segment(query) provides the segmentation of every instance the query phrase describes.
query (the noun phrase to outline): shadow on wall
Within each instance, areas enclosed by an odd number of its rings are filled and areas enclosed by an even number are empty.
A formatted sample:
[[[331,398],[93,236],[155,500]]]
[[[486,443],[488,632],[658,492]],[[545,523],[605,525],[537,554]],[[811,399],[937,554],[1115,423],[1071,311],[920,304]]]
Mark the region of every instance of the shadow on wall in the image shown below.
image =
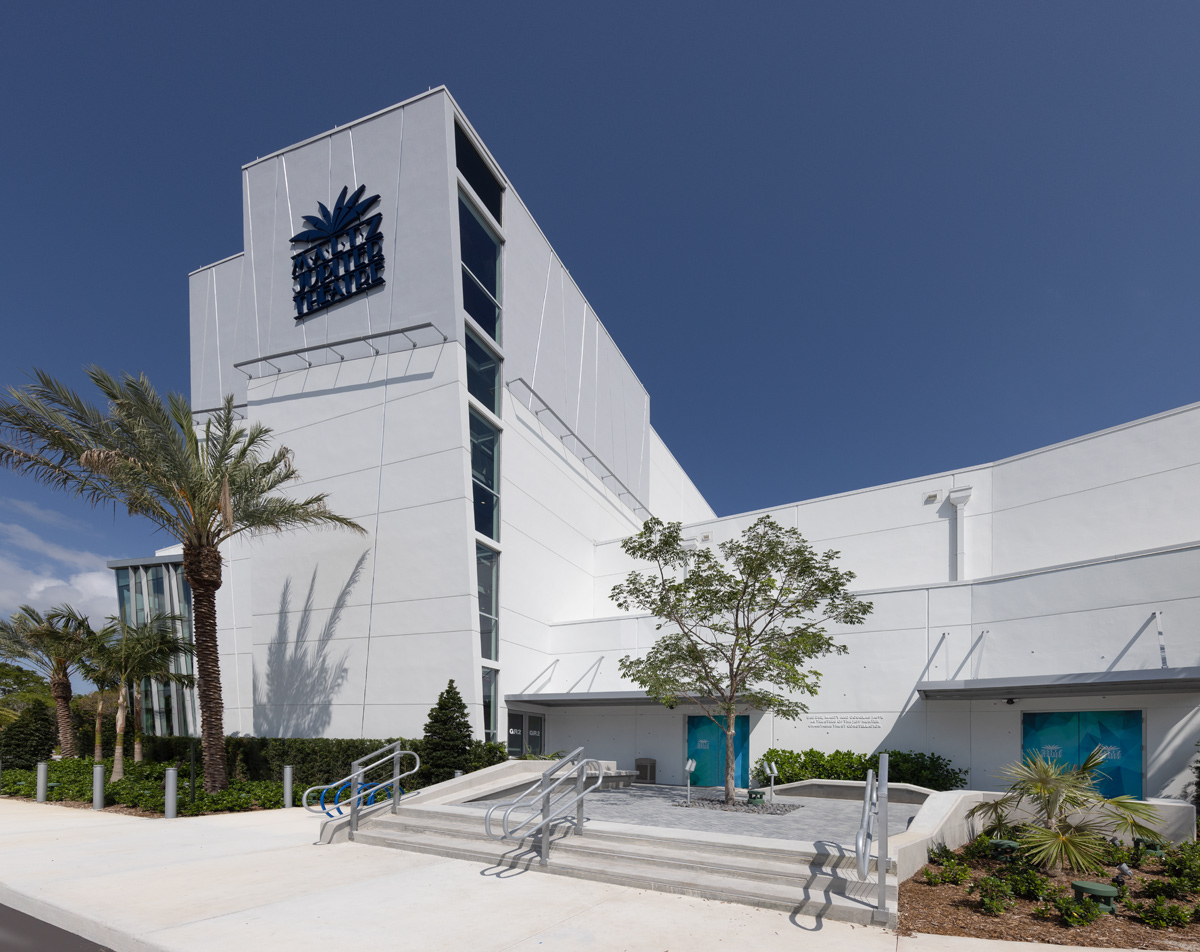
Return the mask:
[[[253,688],[254,735],[261,737],[304,737],[323,736],[331,722],[331,704],[347,678],[346,651],[335,658],[331,656],[330,647],[350,594],[360,579],[370,550],[363,552],[340,591],[324,626],[315,638],[312,633],[313,603],[318,569],[314,569],[303,608],[300,612],[294,637],[289,635],[289,617],[291,609],[291,578],[286,581],[281,593],[276,635],[269,645],[265,676],[255,670]]]

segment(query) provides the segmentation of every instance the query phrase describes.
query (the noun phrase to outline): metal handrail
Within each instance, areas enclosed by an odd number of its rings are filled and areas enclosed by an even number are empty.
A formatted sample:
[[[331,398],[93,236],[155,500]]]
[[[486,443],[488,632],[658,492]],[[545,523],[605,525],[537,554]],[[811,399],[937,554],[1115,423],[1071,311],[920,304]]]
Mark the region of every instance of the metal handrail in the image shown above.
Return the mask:
[[[309,812],[334,816],[324,807],[323,798],[321,805],[311,805],[308,801],[313,792],[340,788],[345,784],[350,784],[350,794],[347,802],[350,810],[350,823],[349,838],[353,839],[358,827],[359,812],[364,800],[370,803],[377,792],[387,787],[392,787],[392,812],[395,813],[402,794],[400,783],[402,779],[415,773],[420,769],[420,757],[415,752],[399,748],[405,741],[397,741],[352,762],[352,771],[348,776],[330,784],[313,786],[307,789],[302,798],[302,806]],[[365,777],[368,772],[388,762],[392,762],[392,776],[370,786],[365,785]],[[401,760],[406,756],[411,756],[415,763],[411,770],[400,772]],[[333,808],[340,814],[342,810],[342,804],[335,802]],[[363,763],[381,754],[387,755],[370,763]]]
[[[870,843],[875,837],[876,823],[879,829],[876,856],[878,886],[876,907],[873,913],[874,920],[886,922],[888,918],[886,880],[889,859],[888,850],[888,753],[880,753],[878,780],[873,770],[868,770],[864,795],[863,812],[855,843],[858,876],[860,881],[868,882]]]
[[[543,772],[540,778],[511,801],[490,806],[485,816],[485,833],[493,839],[514,839],[520,832],[522,837],[540,834],[540,865],[547,865],[552,824],[566,815],[575,807],[577,813],[574,834],[581,836],[585,820],[583,804],[587,795],[600,787],[604,779],[604,767],[597,759],[581,757],[584,748],[580,747]],[[541,805],[514,827],[510,825],[510,818],[514,810],[523,807],[533,807],[533,801],[525,799],[532,794],[540,795]],[[501,821],[502,833],[498,834],[492,831],[491,823],[493,812],[502,807],[506,808]],[[552,793],[569,780],[575,780],[574,789],[553,798]],[[596,781],[589,786],[587,780],[592,766],[596,772]],[[554,774],[570,765],[574,765],[572,770],[554,779]],[[540,817],[540,821],[530,828],[529,824]]]

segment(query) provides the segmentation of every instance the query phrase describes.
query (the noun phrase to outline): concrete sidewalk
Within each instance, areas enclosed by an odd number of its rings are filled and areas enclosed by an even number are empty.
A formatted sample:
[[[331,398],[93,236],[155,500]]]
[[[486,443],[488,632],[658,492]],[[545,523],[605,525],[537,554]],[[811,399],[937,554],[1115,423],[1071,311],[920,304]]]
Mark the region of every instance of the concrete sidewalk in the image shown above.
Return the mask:
[[[0,902],[120,952],[209,952],[218,948],[299,952],[351,947],[500,952],[541,949],[647,952],[748,949],[793,952],[798,947],[861,952],[1029,952],[1025,944],[934,936],[898,937],[881,929],[824,921],[724,903],[527,872],[490,868],[457,860],[351,844],[314,846],[319,819],[299,809],[164,820],[146,819],[0,798]]]

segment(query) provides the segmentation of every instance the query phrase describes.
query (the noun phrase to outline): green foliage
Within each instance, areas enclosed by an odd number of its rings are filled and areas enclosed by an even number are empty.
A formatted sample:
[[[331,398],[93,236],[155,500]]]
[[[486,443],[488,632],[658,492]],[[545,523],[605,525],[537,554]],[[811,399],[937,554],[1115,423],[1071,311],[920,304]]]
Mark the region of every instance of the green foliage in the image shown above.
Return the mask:
[[[1131,864],[1133,857],[1133,853],[1131,849],[1118,842],[1110,842],[1105,847],[1101,856],[1101,861],[1105,866],[1112,867],[1117,867],[1123,864]]]
[[[1008,883],[1014,896],[1018,898],[1037,901],[1045,900],[1051,897],[1056,887],[1051,883],[1050,879],[1031,867],[1025,866],[1012,866],[1000,871],[997,875]]]
[[[840,750],[827,753],[814,749],[795,751],[771,748],[754,764],[752,775],[757,785],[769,784],[765,764],[773,761],[780,773],[776,783],[787,783],[811,779],[864,781],[868,770],[878,771],[880,753],[889,753],[889,783],[908,783],[936,790],[960,789],[965,782],[966,771],[953,768],[949,759],[936,754],[907,751],[882,751],[872,754],[862,754]]]
[[[1159,822],[1159,812],[1152,805],[1127,796],[1104,798],[1096,785],[1104,757],[1098,746],[1077,766],[1045,758],[1040,752],[1031,752],[1021,761],[1005,768],[1004,773],[1011,781],[1009,788],[1000,799],[979,804],[967,814],[972,817],[984,817],[992,826],[1009,827],[1014,814],[1020,811],[1033,815],[1017,836],[1024,855],[1043,868],[1071,868],[1083,871],[1100,871],[1109,845],[1105,839],[1115,833],[1157,839],[1162,836],[1148,824]]]
[[[35,698],[28,705],[0,734],[0,761],[6,777],[10,769],[33,770],[40,761],[49,760],[57,741],[57,721],[54,713],[46,702]]]
[[[1188,899],[1194,889],[1189,882],[1179,877],[1172,876],[1164,880],[1150,880],[1145,882],[1143,889],[1144,894],[1152,899],[1160,898],[1174,900]]]
[[[437,703],[430,711],[424,729],[424,742],[422,756],[421,774],[423,783],[427,785],[438,783],[452,778],[456,770],[468,771],[470,764],[472,733],[466,706],[452,678],[446,688],[439,696]]]
[[[1086,897],[1077,900],[1072,897],[1062,896],[1054,901],[1054,905],[1060,914],[1063,924],[1069,927],[1074,927],[1093,923],[1100,917],[1102,913],[1098,904],[1093,899]]]
[[[1015,900],[1012,887],[1006,880],[993,876],[985,876],[968,887],[968,893],[978,893],[981,911],[986,915],[999,916],[1003,914],[1005,910],[1015,905]]]
[[[1187,926],[1192,921],[1194,910],[1174,903],[1169,903],[1160,895],[1154,898],[1152,902],[1146,903],[1127,903],[1127,909],[1136,915],[1144,923],[1154,929],[1158,929]]]
[[[962,851],[964,859],[969,863],[976,864],[991,858],[992,854],[991,838],[986,834],[981,834],[964,846]]]
[[[732,717],[751,708],[792,720],[808,709],[796,696],[817,694],[821,673],[805,668],[813,659],[847,650],[826,633],[825,624],[854,625],[862,623],[873,607],[848,591],[853,574],[836,568],[837,552],[817,553],[795,528],[785,528],[764,515],[735,538],[719,544],[719,556],[711,547],[684,547],[680,522],[665,523],[651,516],[639,533],[622,541],[622,550],[635,560],[651,563],[654,569],[646,574],[632,572],[610,592],[613,600],[623,611],[645,611],[657,617],[661,634],[643,657],[625,656],[618,661],[620,674],[645,689],[649,696],[669,707],[689,698],[717,723],[731,723]],[[726,800],[733,799],[733,760],[726,761]]]
[[[23,667],[0,660],[0,730],[10,723],[36,699],[48,704],[52,703],[48,681],[40,675]]]
[[[1191,891],[1200,890],[1200,841],[1186,841],[1166,851],[1160,861],[1166,876],[1177,879]]]
[[[948,862],[957,860],[956,853],[943,843],[929,849],[928,854],[930,862],[936,865],[942,865]]]
[[[970,869],[964,864],[952,858],[945,860],[939,868],[925,867],[923,874],[925,882],[930,885],[948,884],[955,885],[965,885],[970,879]]]

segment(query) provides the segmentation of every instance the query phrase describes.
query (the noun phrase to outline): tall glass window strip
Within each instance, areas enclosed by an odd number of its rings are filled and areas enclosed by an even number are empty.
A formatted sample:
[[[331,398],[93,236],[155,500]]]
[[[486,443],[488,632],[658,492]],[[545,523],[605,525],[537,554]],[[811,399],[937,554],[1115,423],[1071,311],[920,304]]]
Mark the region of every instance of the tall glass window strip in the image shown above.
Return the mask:
[[[483,713],[485,741],[494,743],[497,739],[496,721],[497,715],[497,690],[498,670],[489,668],[483,668],[482,673]]]
[[[493,174],[490,167],[477,150],[465,132],[456,123],[455,128],[455,152],[457,168],[482,202],[498,223],[502,223],[502,203],[503,187]]]
[[[493,340],[499,341],[500,306],[499,269],[499,241],[464,199],[459,199],[460,234],[460,254],[463,273],[462,278],[464,309]]]
[[[499,438],[498,431],[477,414],[471,411],[469,420],[470,428],[475,530],[487,537],[498,540],[499,531],[498,504],[498,475],[497,454]]]
[[[498,553],[482,545],[477,544],[477,567],[479,624],[481,641],[481,655],[484,660],[498,661]]]
[[[498,397],[500,360],[468,330],[466,336],[467,387],[470,394],[491,412],[499,415]]]

